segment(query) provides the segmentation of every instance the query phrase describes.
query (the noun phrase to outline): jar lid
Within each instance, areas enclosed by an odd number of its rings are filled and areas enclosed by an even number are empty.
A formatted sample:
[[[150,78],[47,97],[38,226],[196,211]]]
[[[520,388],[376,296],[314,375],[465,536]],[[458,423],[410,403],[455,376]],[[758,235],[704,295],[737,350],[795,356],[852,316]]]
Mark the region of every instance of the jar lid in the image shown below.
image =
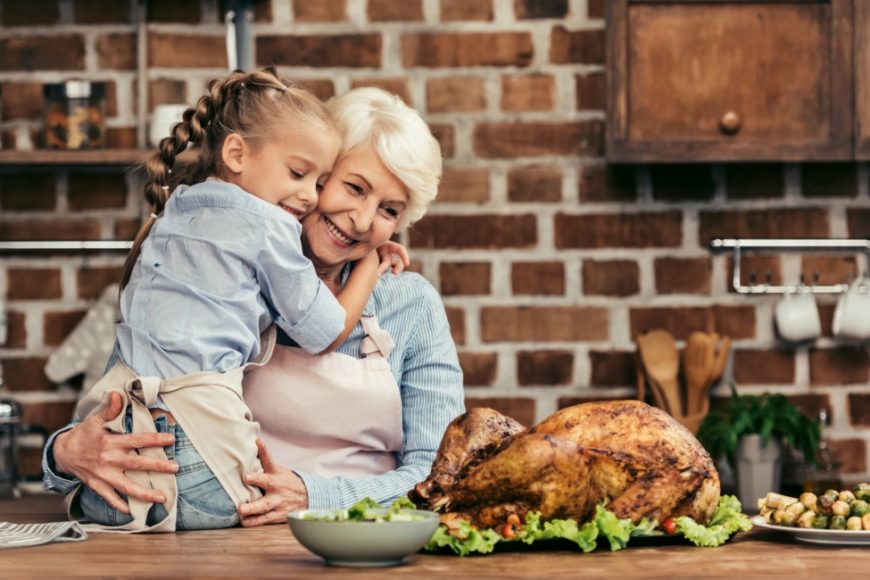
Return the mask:
[[[48,83],[43,86],[43,97],[57,99],[61,98],[80,99],[92,98],[102,99],[105,93],[105,83],[80,80],[70,80],[60,83]]]
[[[0,423],[16,423],[20,421],[22,413],[21,405],[18,402],[11,399],[0,399]]]

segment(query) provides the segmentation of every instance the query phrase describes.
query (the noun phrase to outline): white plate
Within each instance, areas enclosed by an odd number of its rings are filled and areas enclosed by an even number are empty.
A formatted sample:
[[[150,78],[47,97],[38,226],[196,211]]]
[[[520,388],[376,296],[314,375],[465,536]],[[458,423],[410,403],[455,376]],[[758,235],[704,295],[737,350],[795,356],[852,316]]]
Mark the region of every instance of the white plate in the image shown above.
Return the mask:
[[[817,544],[845,546],[853,546],[870,545],[870,530],[837,530],[791,527],[776,525],[766,522],[762,516],[754,516],[751,522],[756,526],[766,529],[790,534],[800,541]]]

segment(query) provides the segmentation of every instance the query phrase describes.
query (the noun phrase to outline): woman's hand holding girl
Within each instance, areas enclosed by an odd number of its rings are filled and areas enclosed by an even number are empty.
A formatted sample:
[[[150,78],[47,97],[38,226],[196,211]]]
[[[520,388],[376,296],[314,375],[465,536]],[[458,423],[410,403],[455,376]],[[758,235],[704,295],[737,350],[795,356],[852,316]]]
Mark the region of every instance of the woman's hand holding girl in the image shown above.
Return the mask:
[[[277,465],[262,440],[258,439],[257,444],[259,457],[264,470],[262,473],[249,473],[245,475],[245,483],[261,488],[264,492],[264,497],[252,502],[240,505],[238,510],[241,518],[241,525],[247,527],[275,523],[284,523],[290,512],[300,509],[306,509],[308,505],[308,496],[304,483],[300,477],[293,472]]]

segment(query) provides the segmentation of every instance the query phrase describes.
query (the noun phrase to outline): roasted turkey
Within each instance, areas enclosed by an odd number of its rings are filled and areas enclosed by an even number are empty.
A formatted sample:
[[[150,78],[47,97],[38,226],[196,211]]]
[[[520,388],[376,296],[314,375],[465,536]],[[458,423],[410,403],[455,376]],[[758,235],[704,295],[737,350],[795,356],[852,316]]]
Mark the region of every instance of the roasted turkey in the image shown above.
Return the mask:
[[[721,496],[719,478],[710,456],[690,432],[665,412],[635,400],[585,403],[563,409],[529,429],[491,409],[475,408],[454,420],[446,430],[429,478],[415,487],[408,496],[420,507],[442,511],[442,522],[453,528],[462,518],[481,528],[501,527],[512,513],[523,518],[528,511],[540,511],[542,519],[567,518],[583,521],[590,519],[596,504],[608,498],[607,507],[619,517],[639,521],[644,517],[661,521],[669,517],[686,515],[706,525]]]

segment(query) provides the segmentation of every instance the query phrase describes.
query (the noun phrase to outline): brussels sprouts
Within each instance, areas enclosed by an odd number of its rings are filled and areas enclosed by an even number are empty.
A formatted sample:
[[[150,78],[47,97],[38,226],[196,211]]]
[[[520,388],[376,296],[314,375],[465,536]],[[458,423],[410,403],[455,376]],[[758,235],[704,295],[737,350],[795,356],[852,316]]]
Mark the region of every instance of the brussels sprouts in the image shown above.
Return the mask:
[[[824,514],[816,514],[813,523],[812,527],[819,529],[827,529],[829,525],[829,517]]]
[[[851,505],[850,515],[855,516],[861,517],[870,512],[870,504],[863,500],[855,500]]]
[[[796,502],[789,505],[785,510],[785,511],[796,519],[803,513],[808,509],[800,502]]]
[[[862,523],[864,530],[870,530],[870,513],[869,513],[862,516]]]
[[[848,516],[850,512],[850,507],[848,503],[841,500],[836,500],[831,507],[832,513],[836,516]]]
[[[806,492],[801,494],[799,499],[802,504],[809,510],[817,511],[817,507],[818,497],[814,493],[810,492]]]
[[[839,493],[838,498],[840,501],[844,501],[848,503],[855,501],[856,497],[852,492],[848,490],[844,490]]]
[[[862,523],[861,518],[857,517],[858,516],[854,516],[848,518],[846,522],[846,530],[862,530]]]
[[[807,510],[800,515],[797,521],[797,526],[803,528],[812,528],[813,524],[816,515],[812,510]]]
[[[846,517],[839,515],[834,515],[830,520],[830,529],[844,530],[846,527]]]

